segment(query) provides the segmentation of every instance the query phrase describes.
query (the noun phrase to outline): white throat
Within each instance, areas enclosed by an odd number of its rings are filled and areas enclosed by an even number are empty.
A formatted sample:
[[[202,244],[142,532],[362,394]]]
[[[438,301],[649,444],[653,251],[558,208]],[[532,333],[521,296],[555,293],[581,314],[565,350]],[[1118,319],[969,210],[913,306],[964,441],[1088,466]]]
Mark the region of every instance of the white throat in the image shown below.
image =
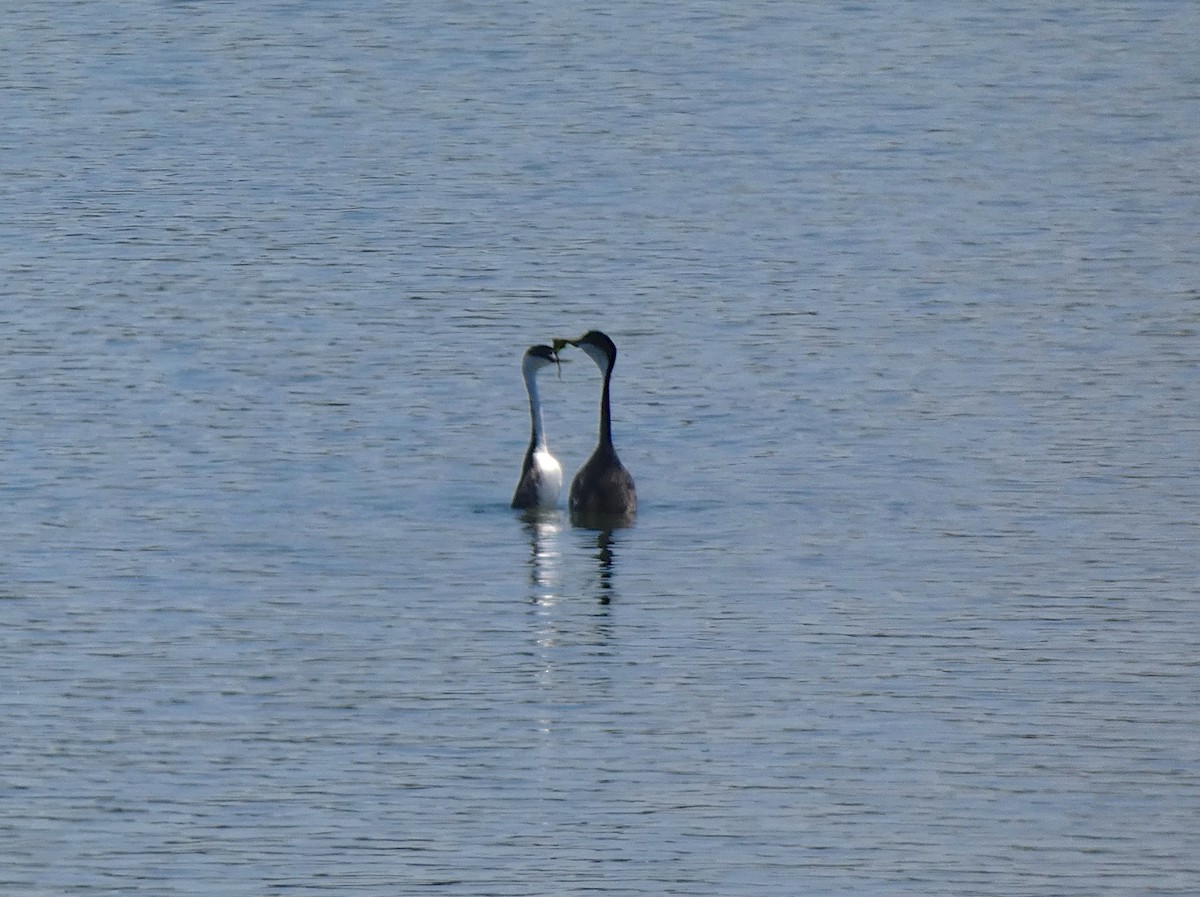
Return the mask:
[[[523,367],[524,378],[529,400],[533,435],[536,448],[542,450],[547,448],[542,409],[536,378],[537,366],[527,362]]]
[[[596,364],[600,369],[603,374],[607,374],[609,367],[609,360],[608,355],[604,350],[597,346],[588,343],[584,343],[579,346]]]

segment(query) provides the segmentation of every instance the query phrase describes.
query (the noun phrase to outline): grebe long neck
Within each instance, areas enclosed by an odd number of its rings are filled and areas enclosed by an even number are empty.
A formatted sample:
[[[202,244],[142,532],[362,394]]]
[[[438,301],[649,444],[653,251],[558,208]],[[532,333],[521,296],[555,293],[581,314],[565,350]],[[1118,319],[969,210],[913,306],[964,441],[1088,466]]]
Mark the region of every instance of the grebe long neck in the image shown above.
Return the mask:
[[[599,436],[599,445],[611,450],[613,447],[611,427],[610,396],[610,385],[612,369],[612,364],[605,367],[601,400]]]
[[[531,447],[535,450],[544,450],[548,448],[544,427],[542,408],[534,370],[527,367],[524,371],[524,378],[529,400],[531,420]]]
[[[603,385],[601,399],[599,437],[599,448],[613,451],[611,427],[610,394],[610,386],[612,374],[616,359],[616,350],[610,343],[608,352],[603,346],[590,342],[579,342],[580,347],[597,365],[603,375]]]

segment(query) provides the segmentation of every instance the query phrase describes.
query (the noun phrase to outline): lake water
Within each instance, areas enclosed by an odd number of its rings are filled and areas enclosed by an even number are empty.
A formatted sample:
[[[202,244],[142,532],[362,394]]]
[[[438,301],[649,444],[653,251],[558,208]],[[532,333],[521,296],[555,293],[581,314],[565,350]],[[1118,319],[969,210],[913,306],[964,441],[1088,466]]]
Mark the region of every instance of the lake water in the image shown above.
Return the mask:
[[[1200,6],[1190,3],[534,3],[37,3],[7,12],[0,42],[0,322],[0,682],[0,889],[9,894],[296,895],[1191,895],[1200,891],[1200,121]],[[640,487],[637,525],[606,534],[571,527],[564,514],[526,523],[507,508],[529,432],[519,361],[528,344],[604,328],[621,347],[613,383],[615,442]],[[570,476],[594,446],[600,374],[577,350],[541,380],[551,445]]]

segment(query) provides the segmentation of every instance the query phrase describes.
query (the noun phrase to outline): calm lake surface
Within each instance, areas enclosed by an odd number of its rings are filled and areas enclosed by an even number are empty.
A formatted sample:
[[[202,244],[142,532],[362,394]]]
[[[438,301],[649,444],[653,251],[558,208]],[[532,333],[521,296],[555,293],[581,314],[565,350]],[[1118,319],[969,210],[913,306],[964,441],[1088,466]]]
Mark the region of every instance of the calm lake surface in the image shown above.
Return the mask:
[[[1192,895],[1200,891],[1200,323],[1200,6],[1192,3],[534,3],[37,3],[8,11],[0,43],[0,322],[0,682],[0,889],[9,894],[307,895]],[[636,526],[607,533],[573,528],[563,513],[525,522],[508,508],[530,424],[518,363],[528,344],[604,329],[621,347],[613,383],[615,440],[642,499]],[[570,477],[594,446],[600,373],[580,351],[541,379],[551,445]]]

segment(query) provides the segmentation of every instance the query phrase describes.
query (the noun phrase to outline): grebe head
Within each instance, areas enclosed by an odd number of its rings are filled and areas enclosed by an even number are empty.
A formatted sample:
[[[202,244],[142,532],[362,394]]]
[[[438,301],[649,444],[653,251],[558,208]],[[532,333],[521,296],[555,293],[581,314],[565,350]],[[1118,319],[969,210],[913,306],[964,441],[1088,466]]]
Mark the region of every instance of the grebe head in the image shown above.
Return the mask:
[[[617,350],[613,341],[603,332],[592,329],[577,339],[554,339],[554,350],[560,349],[566,345],[573,345],[583,350],[605,372],[610,371],[616,361]]]
[[[556,351],[552,347],[545,345],[534,345],[527,350],[522,361],[522,369],[524,374],[528,376],[551,364],[560,365],[561,363]]]

